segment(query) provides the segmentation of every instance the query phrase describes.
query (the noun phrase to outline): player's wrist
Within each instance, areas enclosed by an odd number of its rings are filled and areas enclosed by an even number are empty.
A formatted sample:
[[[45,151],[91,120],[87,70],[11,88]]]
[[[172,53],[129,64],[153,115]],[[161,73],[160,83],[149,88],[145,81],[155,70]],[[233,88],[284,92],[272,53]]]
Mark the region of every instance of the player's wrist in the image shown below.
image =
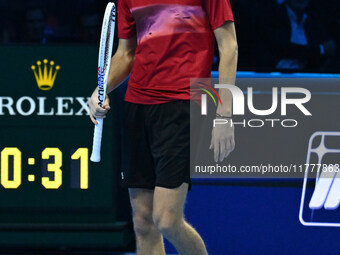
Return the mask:
[[[231,119],[232,118],[231,114],[225,115],[221,115],[223,114],[216,113],[216,118],[223,119]]]

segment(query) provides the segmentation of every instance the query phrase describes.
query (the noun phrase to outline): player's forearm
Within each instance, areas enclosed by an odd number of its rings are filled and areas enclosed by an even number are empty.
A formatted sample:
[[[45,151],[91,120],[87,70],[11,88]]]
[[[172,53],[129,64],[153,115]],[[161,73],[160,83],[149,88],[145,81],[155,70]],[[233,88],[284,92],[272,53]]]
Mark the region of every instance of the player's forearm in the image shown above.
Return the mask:
[[[238,53],[238,48],[236,40],[228,45],[228,47],[220,51],[219,77],[219,84],[230,84],[235,85],[237,67]],[[222,102],[222,106],[220,102],[217,109],[217,113],[223,116],[232,116],[232,96],[231,92],[227,89],[219,89],[219,94]]]
[[[134,54],[132,53],[126,52],[122,53],[118,52],[112,57],[107,87],[107,93],[109,93],[119,86],[126,79],[130,73],[131,72],[134,61]]]

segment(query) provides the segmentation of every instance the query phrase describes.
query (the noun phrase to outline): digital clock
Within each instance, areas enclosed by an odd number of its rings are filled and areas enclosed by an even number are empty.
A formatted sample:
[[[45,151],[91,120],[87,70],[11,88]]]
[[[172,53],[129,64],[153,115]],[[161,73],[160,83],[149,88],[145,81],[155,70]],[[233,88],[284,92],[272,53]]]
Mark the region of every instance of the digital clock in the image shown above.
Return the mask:
[[[96,67],[98,48],[89,46],[46,46],[42,47],[20,46],[0,47],[0,53],[2,57],[0,83],[0,165],[0,247],[43,244],[49,247],[86,247],[100,244],[104,247],[123,247],[132,236],[124,217],[119,216],[129,200],[120,201],[125,195],[119,187],[120,170],[119,165],[120,160],[117,128],[114,124],[113,119],[117,113],[113,111],[105,120],[102,147],[102,163],[93,163],[89,161],[90,148],[92,148],[93,125],[89,118],[87,101],[96,85]],[[9,234],[16,233],[14,237]]]
[[[23,166],[22,153],[19,148],[13,147],[6,147],[1,152],[1,170],[0,174],[2,187],[6,189],[17,189],[22,183],[22,172]],[[46,148],[41,152],[42,165],[46,167],[41,168],[41,183],[44,188],[49,189],[57,189],[61,187],[63,180],[63,173],[62,169],[63,163],[63,152],[58,148]],[[73,187],[77,186],[81,189],[88,189],[88,166],[89,162],[88,157],[88,148],[78,148],[71,156],[71,160],[80,160],[79,168],[73,167],[75,164],[71,163],[70,170],[72,172],[79,172],[78,179],[76,174],[71,174],[71,178],[70,182]],[[27,159],[27,166],[32,166],[36,165],[36,158],[31,157]],[[35,174],[28,174],[27,178],[29,182],[36,182]],[[10,176],[10,169],[12,172],[12,176]],[[53,162],[47,162],[52,159]],[[47,175],[52,175],[51,178]]]

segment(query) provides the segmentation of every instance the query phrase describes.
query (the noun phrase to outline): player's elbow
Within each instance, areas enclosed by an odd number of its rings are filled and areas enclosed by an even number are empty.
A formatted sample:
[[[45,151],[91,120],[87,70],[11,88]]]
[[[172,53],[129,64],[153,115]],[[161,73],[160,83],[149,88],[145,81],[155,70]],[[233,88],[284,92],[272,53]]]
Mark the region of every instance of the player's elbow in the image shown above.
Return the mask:
[[[236,56],[238,56],[238,44],[236,40],[235,42],[234,49]]]
[[[117,50],[117,51],[114,56],[115,62],[123,63],[127,63],[128,65],[132,65],[135,59],[135,53],[134,51],[130,51],[126,50],[125,51]]]
[[[130,51],[132,52],[124,52],[123,56],[122,57],[124,58],[125,62],[130,63],[128,64],[133,64],[135,59],[135,52],[133,51],[134,52]]]
[[[238,58],[238,44],[236,40],[235,40],[231,46],[231,52],[233,52],[235,57]]]
[[[238,45],[236,42],[232,44],[227,45],[229,46],[222,49],[221,48],[219,52],[220,60],[220,64],[231,65],[233,65],[237,63],[238,57]]]
[[[236,40],[231,40],[233,41],[230,41],[221,47],[219,49],[220,58],[222,58],[224,56],[238,56],[238,44]]]

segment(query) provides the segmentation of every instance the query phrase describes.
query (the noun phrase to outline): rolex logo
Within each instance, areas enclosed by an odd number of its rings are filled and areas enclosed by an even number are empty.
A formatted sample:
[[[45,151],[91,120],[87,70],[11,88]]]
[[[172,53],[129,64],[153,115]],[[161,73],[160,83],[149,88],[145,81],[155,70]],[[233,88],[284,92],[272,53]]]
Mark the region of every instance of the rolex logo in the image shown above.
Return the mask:
[[[43,68],[42,65],[41,67],[42,63],[41,61],[37,61],[37,67],[34,65],[31,66],[32,71],[33,69],[34,74],[38,87],[42,90],[48,90],[52,89],[53,86],[56,78],[57,73],[60,68],[59,64],[54,67],[55,64],[54,61],[50,61],[49,64],[49,69],[48,66],[48,60],[44,58],[43,63]]]

